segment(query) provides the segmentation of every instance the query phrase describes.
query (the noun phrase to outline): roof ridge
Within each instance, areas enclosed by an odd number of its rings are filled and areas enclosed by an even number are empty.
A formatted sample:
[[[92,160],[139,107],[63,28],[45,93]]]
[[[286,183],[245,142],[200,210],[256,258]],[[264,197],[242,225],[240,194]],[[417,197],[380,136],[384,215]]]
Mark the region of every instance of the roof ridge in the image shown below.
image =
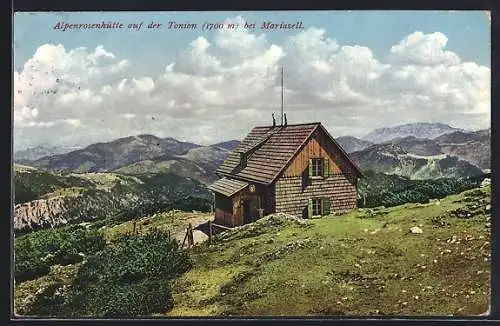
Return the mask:
[[[264,144],[274,135],[282,130],[283,130],[284,127],[282,126],[278,126],[275,131],[274,128],[266,132],[261,139],[254,142],[251,146],[251,147],[244,151],[246,153],[248,153],[260,146]]]
[[[284,128],[292,126],[298,126],[315,125],[321,125],[321,122],[310,122],[308,123],[289,124],[285,125],[287,126],[283,126],[277,125],[273,127],[284,127]],[[252,129],[259,128],[271,128],[274,126],[270,125],[264,125],[262,126],[256,126]]]

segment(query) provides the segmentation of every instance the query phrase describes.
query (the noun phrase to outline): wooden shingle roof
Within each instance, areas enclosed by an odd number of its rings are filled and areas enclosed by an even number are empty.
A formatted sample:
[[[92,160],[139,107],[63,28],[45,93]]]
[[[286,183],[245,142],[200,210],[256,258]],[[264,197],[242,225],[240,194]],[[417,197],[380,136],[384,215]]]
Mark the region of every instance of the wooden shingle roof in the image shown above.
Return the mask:
[[[213,183],[214,184],[209,185],[208,188],[209,189],[213,191],[224,195],[228,197],[230,197],[236,193],[240,191],[250,184],[247,183],[239,180],[225,178],[221,178]]]
[[[254,127],[251,131],[243,140],[239,146],[232,152],[217,170],[218,174],[232,178],[265,184],[269,184],[273,182],[305,144],[316,129],[321,128],[360,175],[362,174],[358,167],[352,162],[347,154],[320,123],[314,123],[290,125],[285,127],[277,126]],[[246,166],[240,166],[240,153],[244,153],[248,154]]]
[[[312,124],[290,125],[285,127],[277,126],[254,127],[251,131],[242,141],[240,145],[232,152],[217,170],[217,173],[228,176],[265,184],[271,183],[289,161],[317,127],[320,123],[310,123]],[[240,166],[240,152],[247,152],[250,151],[245,168]]]

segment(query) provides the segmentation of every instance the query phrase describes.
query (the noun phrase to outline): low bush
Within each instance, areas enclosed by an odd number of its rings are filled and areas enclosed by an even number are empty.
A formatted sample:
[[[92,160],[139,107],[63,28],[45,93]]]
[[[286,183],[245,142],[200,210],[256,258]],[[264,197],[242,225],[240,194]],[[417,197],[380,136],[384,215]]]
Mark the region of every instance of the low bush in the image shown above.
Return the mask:
[[[92,254],[104,248],[105,242],[102,234],[97,230],[75,225],[74,226],[43,230],[28,234],[15,238],[14,249],[14,276],[17,282],[21,282],[39,277],[48,273],[51,266],[58,264],[63,265],[71,264],[81,261],[84,255]]]
[[[155,230],[143,236],[124,236],[107,245],[102,251],[92,256],[81,267],[69,293],[68,304],[62,306],[59,314],[69,317],[99,317],[103,318],[141,316],[160,310],[167,311],[173,304],[170,288],[170,281],[185,272],[193,265],[186,252],[182,250],[174,239],[170,239],[167,232]]]

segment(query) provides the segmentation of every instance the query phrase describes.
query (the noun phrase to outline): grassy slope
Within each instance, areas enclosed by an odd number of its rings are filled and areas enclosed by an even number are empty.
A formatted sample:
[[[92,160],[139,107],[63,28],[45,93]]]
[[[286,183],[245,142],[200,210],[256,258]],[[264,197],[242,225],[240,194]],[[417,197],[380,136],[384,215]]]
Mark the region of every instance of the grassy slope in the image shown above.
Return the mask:
[[[334,216],[308,221],[307,225],[267,218],[220,236],[213,246],[200,245],[190,251],[195,263],[195,267],[174,283],[174,309],[159,315],[168,316],[252,315],[374,315],[378,314],[397,315],[419,315],[478,314],[487,310],[489,299],[490,259],[489,229],[484,226],[488,215],[483,209],[490,201],[490,188],[483,188],[479,194],[476,189],[445,198],[438,204],[410,204],[384,209],[367,209],[340,216]],[[37,289],[44,292],[71,281],[76,265],[53,267],[49,275],[16,285],[16,306],[26,306]],[[196,213],[169,212],[139,220],[144,233],[151,227],[168,228],[175,219],[180,230]],[[103,229],[108,240],[120,233],[131,232],[131,221]],[[476,204],[479,214],[466,219],[455,217],[450,211]],[[423,234],[408,234],[408,228],[420,225]],[[209,215],[199,214],[200,219],[205,220]]]
[[[447,197],[438,204],[411,204],[373,211],[358,211],[345,215],[313,220],[306,226],[290,223],[272,226],[268,222],[262,221],[220,239],[218,243],[208,248],[204,245],[192,251],[196,266],[176,282],[174,288],[175,306],[167,315],[197,316],[216,315],[383,315],[459,315],[480,314],[487,310],[489,301],[490,258],[489,229],[485,227],[488,214],[483,208],[489,203],[489,188],[480,191],[474,190]],[[468,204],[479,205],[479,214],[468,219],[458,218],[448,212]],[[421,225],[423,234],[409,234],[408,228]]]

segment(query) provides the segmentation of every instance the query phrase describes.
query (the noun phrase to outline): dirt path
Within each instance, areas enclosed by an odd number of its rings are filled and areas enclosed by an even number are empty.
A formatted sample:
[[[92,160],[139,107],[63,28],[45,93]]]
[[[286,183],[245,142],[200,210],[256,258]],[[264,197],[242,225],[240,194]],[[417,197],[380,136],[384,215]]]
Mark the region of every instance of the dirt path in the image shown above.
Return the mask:
[[[213,221],[214,217],[212,213],[172,211],[143,218],[137,221],[136,226],[141,234],[153,228],[156,228],[170,231],[172,236],[180,242],[182,242],[186,234],[187,229],[190,223],[193,228],[193,236],[195,244],[203,242],[208,239],[207,228],[206,226],[209,220]],[[121,233],[129,232],[134,229],[132,220],[108,229],[108,236],[112,236]]]
[[[197,244],[208,240],[208,234],[204,232],[205,228],[201,227],[209,222],[207,221],[209,220],[213,221],[213,214],[197,213],[179,213],[176,217],[176,224],[173,228],[172,232],[177,240],[182,243],[183,240],[186,234],[187,229],[190,223],[193,229],[193,235],[194,243]]]

